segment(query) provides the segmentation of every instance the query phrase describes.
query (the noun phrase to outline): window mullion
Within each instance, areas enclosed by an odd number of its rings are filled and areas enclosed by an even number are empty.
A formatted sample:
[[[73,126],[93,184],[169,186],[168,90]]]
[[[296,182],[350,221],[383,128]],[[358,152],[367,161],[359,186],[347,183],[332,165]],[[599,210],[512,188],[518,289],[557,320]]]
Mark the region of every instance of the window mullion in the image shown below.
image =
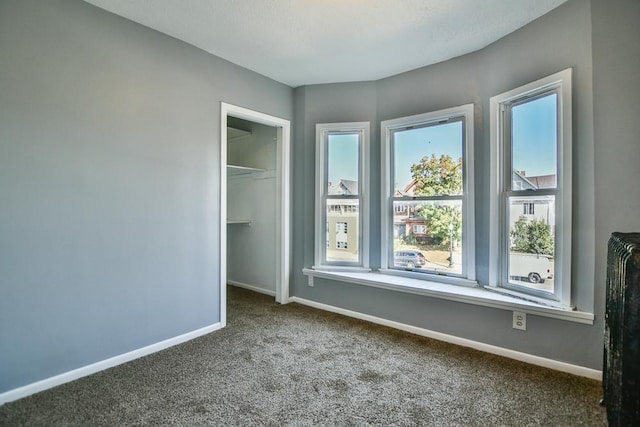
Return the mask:
[[[529,190],[531,191],[523,190],[509,190],[503,192],[508,197],[528,197],[545,196],[552,195],[558,197],[561,192],[559,189],[540,189],[536,190]]]

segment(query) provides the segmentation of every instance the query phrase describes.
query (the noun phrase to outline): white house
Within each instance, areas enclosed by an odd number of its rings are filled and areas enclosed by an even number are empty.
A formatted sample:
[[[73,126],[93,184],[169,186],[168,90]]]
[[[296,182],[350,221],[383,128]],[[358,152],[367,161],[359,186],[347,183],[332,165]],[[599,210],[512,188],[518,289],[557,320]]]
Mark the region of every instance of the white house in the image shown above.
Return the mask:
[[[548,196],[534,196],[529,195],[521,197],[515,197],[511,198],[509,218],[511,228],[519,218],[523,216],[529,221],[535,219],[544,221],[551,226],[552,234],[556,223],[554,213],[554,201],[552,197]],[[527,177],[525,171],[512,170],[512,189],[519,190],[550,188],[554,188],[556,184],[556,175],[550,175]]]

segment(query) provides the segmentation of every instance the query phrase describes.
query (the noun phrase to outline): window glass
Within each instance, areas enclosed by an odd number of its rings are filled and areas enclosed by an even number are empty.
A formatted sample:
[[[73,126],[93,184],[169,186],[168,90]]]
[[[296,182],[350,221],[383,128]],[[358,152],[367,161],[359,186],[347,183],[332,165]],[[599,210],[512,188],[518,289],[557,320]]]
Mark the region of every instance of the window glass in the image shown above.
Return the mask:
[[[393,244],[394,252],[409,250],[420,252],[425,258],[425,263],[414,263],[415,268],[458,274],[462,273],[462,200],[436,201],[426,201],[394,202],[394,207],[401,203],[406,203],[408,207],[408,214],[403,216],[395,215],[393,227]],[[406,260],[394,258],[393,267],[406,267]]]
[[[444,273],[463,274],[462,258],[463,246],[462,232],[463,218],[463,180],[464,120],[459,117],[419,126],[410,126],[394,130],[392,134],[393,178],[393,256],[391,266],[395,268]],[[402,252],[408,250],[407,255],[397,256]]]
[[[327,232],[326,259],[327,262],[358,262],[359,258],[359,216],[358,211],[359,199],[327,199],[326,228]]]
[[[510,197],[508,202],[509,234],[509,247],[508,276],[509,284],[551,293],[554,294],[555,236],[555,195],[545,196],[517,197]],[[527,211],[527,215],[523,215],[523,205]]]
[[[558,135],[557,122],[557,93],[553,93],[516,104],[511,107],[511,125],[512,135],[511,142],[512,164],[512,190],[521,190],[557,187],[557,139]]]
[[[462,121],[455,122],[408,129],[394,132],[393,148],[394,152],[394,188],[396,193],[406,195],[437,196],[442,195],[462,195]]]
[[[332,195],[358,195],[358,185],[359,163],[358,159],[359,143],[359,134],[355,133],[347,134],[332,134],[328,135],[327,147],[328,169],[327,194]]]
[[[541,195],[526,197],[508,197],[508,240],[507,281],[511,285],[555,294],[553,274],[555,242],[555,195]],[[557,109],[557,94],[555,92],[539,96],[535,96],[512,104],[510,109],[511,115],[511,129],[512,191],[529,190],[542,191],[557,188],[557,154],[558,148]]]

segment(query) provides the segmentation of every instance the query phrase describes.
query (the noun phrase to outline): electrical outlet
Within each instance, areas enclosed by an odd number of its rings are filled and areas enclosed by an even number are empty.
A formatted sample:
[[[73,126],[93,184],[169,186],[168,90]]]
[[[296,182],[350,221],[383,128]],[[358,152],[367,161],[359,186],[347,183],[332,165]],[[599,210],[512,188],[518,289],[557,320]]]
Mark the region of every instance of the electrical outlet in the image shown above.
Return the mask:
[[[513,311],[513,328],[516,329],[522,330],[526,330],[526,313],[518,312]]]
[[[310,275],[308,277],[308,285],[309,287],[313,287],[314,285],[314,279],[313,281],[314,277]]]

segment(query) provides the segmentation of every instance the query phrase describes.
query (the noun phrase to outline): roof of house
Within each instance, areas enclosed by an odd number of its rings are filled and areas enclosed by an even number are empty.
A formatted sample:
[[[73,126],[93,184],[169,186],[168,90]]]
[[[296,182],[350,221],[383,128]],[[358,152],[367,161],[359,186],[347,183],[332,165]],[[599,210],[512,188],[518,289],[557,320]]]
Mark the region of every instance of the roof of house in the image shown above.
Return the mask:
[[[396,190],[395,195],[397,197],[409,196],[410,197],[414,196],[414,189],[417,182],[415,178],[402,190]]]
[[[517,170],[513,169],[512,174],[513,174],[512,179],[514,181],[519,181],[523,183],[523,189],[537,189],[538,187],[526,177],[525,178],[524,172],[521,172]]]
[[[329,189],[328,194],[333,195],[358,195],[358,183],[357,181],[341,179],[337,186],[334,187],[330,181],[329,185]]]
[[[552,188],[556,188],[557,185],[555,173],[550,175],[545,175],[526,177],[532,183],[539,189]]]

